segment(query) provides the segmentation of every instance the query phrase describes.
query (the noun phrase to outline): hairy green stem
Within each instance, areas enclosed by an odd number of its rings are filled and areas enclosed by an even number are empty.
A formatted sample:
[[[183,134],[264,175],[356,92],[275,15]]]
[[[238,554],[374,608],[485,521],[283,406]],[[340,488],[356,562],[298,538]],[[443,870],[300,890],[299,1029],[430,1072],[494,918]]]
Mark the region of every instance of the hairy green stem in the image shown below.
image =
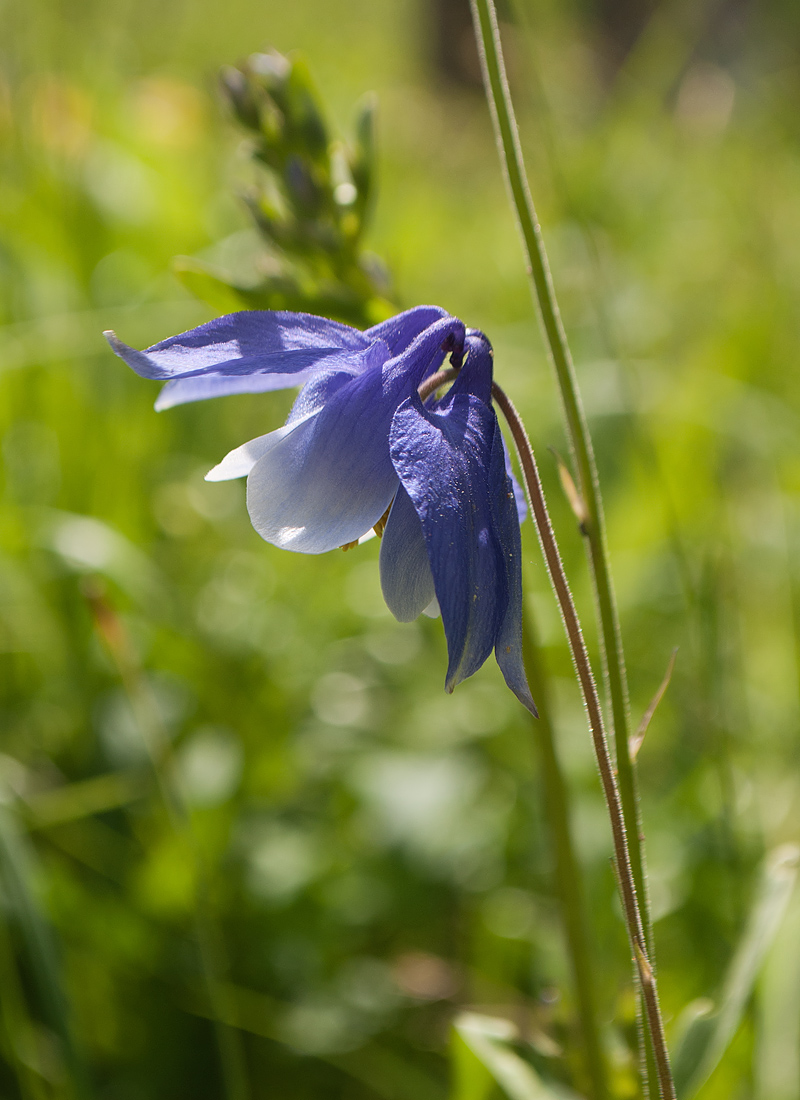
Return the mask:
[[[606,551],[604,520],[594,454],[566,335],[560,315],[543,240],[525,173],[519,136],[506,76],[493,0],[471,0],[486,89],[497,139],[498,148],[523,240],[536,303],[558,382],[571,447],[576,466],[578,486],[586,512],[585,529],[597,599],[611,705],[620,791],[631,850],[632,864],[640,897],[646,899],[642,861],[636,780],[628,746],[629,727],[626,677],[616,605]]]
[[[586,1080],[586,1090],[593,1100],[607,1100],[610,1094],[598,1023],[596,987],[582,879],[572,837],[569,793],[558,755],[541,653],[536,641],[530,616],[527,612],[523,616],[523,647],[525,668],[530,688],[537,703],[539,718],[530,722],[540,761],[545,810],[555,858],[555,878],[561,907],[577,1005],[580,1036],[579,1048]]]
[[[608,561],[603,510],[593,449],[573,364],[552,281],[547,256],[526,176],[518,131],[506,75],[494,0],[470,0],[485,88],[502,165],[523,240],[535,300],[558,383],[585,516],[581,527],[586,539],[597,604],[603,655],[609,695],[619,788],[634,880],[641,903],[645,937],[651,957],[654,949],[648,899],[636,772],[629,750],[628,690],[618,615]]]
[[[635,881],[632,871],[627,831],[614,767],[609,750],[599,698],[579,619],[571,593],[550,519],[532,447],[519,414],[504,391],[495,382],[491,391],[510,428],[518,455],[533,517],[551,583],[558,602],[587,714],[594,750],[610,821],[623,914],[639,979],[645,1018],[651,1039],[661,1100],[672,1100],[676,1098],[657,990],[654,970],[650,962]]]

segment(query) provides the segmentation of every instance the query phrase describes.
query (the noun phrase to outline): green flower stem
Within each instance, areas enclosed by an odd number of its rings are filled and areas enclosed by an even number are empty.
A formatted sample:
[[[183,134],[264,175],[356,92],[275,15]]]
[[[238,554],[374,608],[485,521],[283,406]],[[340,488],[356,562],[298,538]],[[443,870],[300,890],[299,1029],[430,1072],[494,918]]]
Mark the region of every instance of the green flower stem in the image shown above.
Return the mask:
[[[546,678],[543,674],[542,656],[535,639],[530,616],[523,613],[523,646],[526,675],[539,712],[539,719],[530,721],[539,756],[542,773],[545,809],[555,857],[555,876],[562,912],[577,1004],[581,1040],[579,1047],[582,1056],[589,1095],[595,1100],[607,1100],[610,1093],[598,1022],[596,987],[582,879],[572,837],[568,788],[559,761],[551,716]]]
[[[662,1100],[676,1100],[654,972],[648,957],[648,950],[630,858],[628,838],[614,766],[609,751],[599,698],[581,627],[553,531],[533,451],[523,424],[511,401],[495,382],[492,391],[493,397],[509,425],[516,447],[533,516],[552,586],[558,602],[585,705],[597,763],[610,820],[623,914],[639,979],[644,1008],[644,1015],[652,1042],[659,1089]]]

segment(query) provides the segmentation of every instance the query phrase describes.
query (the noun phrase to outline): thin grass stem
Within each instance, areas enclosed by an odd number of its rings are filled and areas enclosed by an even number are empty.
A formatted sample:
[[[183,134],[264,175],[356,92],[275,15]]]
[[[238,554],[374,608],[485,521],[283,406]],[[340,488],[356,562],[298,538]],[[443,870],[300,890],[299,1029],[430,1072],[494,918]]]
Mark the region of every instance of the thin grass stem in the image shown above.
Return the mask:
[[[34,853],[13,814],[0,806],[0,882],[23,939],[40,1010],[46,1025],[57,1039],[64,1072],[64,1095],[71,1100],[87,1100],[92,1094],[88,1072],[73,1032],[71,1017],[65,992],[58,946],[53,929],[41,906],[34,887]]]
[[[14,1071],[22,1100],[47,1100],[44,1082],[30,1064],[31,1049],[34,1044],[34,1027],[28,1013],[23,990],[4,913],[0,912],[0,1031],[2,1035],[0,1046],[7,1061]]]

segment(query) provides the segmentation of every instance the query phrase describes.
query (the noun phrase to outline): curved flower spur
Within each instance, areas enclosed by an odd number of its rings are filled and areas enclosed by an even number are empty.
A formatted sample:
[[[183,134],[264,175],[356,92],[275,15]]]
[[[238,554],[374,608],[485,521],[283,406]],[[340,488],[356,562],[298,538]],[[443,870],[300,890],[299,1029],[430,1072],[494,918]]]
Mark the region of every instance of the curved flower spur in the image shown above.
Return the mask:
[[[159,410],[187,402],[237,393],[256,393],[303,385],[284,426],[232,450],[206,477],[213,481],[247,476],[247,506],[254,528],[268,543],[297,552],[318,553],[355,544],[374,528],[381,535],[380,570],[384,598],[398,621],[412,621],[434,598],[438,599],[448,646],[447,691],[478,670],[493,650],[509,688],[532,713],[536,713],[523,668],[520,519],[524,512],[523,495],[513,480],[498,421],[491,404],[492,350],[487,338],[437,307],[417,306],[363,332],[337,322],[302,313],[248,311],[227,315],[140,352],[121,343],[112,331],[105,334],[114,352],[143,377],[167,381],[154,406]],[[433,377],[449,354],[455,380],[443,397],[437,398]]]

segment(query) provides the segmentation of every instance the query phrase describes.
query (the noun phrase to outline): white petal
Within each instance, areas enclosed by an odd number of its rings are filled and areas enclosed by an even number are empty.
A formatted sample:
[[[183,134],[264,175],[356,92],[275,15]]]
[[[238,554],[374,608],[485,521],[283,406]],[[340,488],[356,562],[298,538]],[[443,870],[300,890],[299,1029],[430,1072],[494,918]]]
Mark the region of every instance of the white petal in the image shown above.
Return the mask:
[[[228,453],[223,460],[205,475],[205,481],[216,482],[247,476],[261,457],[297,427],[311,416],[316,415],[316,411],[266,435],[251,440]]]

